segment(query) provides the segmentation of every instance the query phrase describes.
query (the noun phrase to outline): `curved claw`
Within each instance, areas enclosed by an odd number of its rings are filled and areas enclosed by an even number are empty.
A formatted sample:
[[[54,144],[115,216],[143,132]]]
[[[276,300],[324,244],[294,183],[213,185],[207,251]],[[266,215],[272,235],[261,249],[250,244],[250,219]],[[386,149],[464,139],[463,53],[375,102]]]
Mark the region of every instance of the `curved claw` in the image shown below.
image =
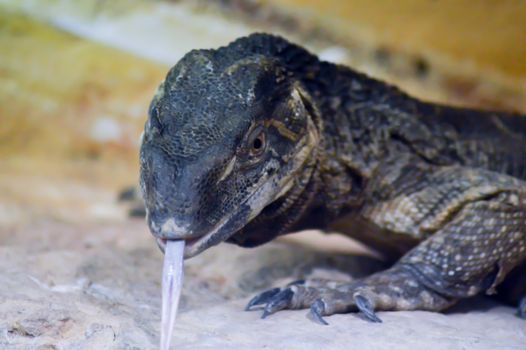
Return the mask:
[[[322,316],[325,310],[325,305],[322,299],[318,299],[311,305],[309,313],[314,320],[319,323],[323,325],[330,325],[326,322]]]
[[[279,288],[274,288],[269,290],[268,290],[257,295],[249,301],[249,302],[245,308],[245,311],[252,311],[254,306],[262,305],[268,303],[272,297],[279,293],[281,289]]]
[[[363,313],[368,320],[377,323],[381,323],[382,321],[375,313],[372,305],[370,301],[365,297],[359,294],[358,294],[354,296],[354,297],[357,308]]]
[[[294,293],[290,287],[281,291],[272,297],[265,307],[263,313],[261,317],[263,319],[272,314],[289,306],[292,300]]]
[[[524,297],[523,297],[519,304],[518,311],[518,316],[522,319],[526,320],[526,296]]]

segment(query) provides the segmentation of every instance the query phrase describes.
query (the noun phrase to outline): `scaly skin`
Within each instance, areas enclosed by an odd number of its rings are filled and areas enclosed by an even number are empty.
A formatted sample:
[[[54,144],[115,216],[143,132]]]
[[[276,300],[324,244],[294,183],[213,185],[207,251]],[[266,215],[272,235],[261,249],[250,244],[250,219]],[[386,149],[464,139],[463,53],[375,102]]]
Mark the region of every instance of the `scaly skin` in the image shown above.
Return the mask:
[[[186,239],[188,244],[187,257],[193,256],[215,244],[226,241],[249,247],[264,243],[280,235],[308,228],[325,229],[332,226],[375,247],[396,261],[391,268],[360,280],[345,284],[328,281],[307,281],[264,292],[253,299],[246,308],[262,305],[266,316],[282,309],[310,308],[315,319],[325,324],[321,316],[359,310],[372,321],[380,321],[374,310],[443,310],[461,299],[483,292],[492,294],[503,281],[508,288],[504,294],[514,299],[526,292],[526,282],[519,282],[526,256],[526,176],[526,119],[517,115],[485,112],[434,105],[413,99],[395,88],[338,65],[320,61],[302,48],[275,36],[256,34],[238,40],[221,49],[191,51],[170,72],[154,98],[141,149],[141,182],[150,228],[161,246],[168,239]],[[526,304],[523,300],[518,314],[524,316]]]

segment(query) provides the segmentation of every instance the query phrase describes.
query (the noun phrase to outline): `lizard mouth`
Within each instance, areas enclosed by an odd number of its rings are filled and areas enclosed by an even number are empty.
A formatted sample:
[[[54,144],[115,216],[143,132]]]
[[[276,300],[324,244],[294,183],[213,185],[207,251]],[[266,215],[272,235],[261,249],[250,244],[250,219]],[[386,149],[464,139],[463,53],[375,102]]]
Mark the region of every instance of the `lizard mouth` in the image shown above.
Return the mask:
[[[198,254],[200,252],[194,253],[193,252],[195,249],[195,245],[199,242],[197,241],[205,240],[209,239],[209,235],[205,235],[205,236],[185,240],[184,257],[187,258],[191,257]],[[160,238],[156,238],[156,241],[158,246],[164,254],[166,247],[166,245],[168,241],[167,239]]]
[[[233,214],[227,216],[220,220],[210,232],[202,236],[193,238],[185,239],[184,258],[187,259],[197,255],[205,250],[226,240],[238,231],[262,211],[267,204],[272,202],[276,193],[276,188],[275,177],[272,177],[259,186],[253,195],[247,198],[242,204],[237,207]],[[155,238],[160,249],[164,252],[167,240],[162,238]]]
[[[218,234],[219,231],[223,231],[219,228],[210,232],[203,236],[189,239],[185,239],[184,258],[187,259],[197,255],[212,246],[216,245],[225,240],[229,238],[236,231],[233,231],[229,234]],[[167,241],[167,239],[160,238],[156,238],[157,243],[159,247],[164,253]]]

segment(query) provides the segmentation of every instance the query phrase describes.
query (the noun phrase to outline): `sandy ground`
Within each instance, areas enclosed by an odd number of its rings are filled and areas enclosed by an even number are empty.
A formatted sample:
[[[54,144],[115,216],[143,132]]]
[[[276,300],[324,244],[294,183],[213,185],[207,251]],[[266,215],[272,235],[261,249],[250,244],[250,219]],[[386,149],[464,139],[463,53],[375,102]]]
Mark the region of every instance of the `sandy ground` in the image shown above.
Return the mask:
[[[526,342],[526,323],[515,316],[515,310],[483,297],[461,303],[445,314],[425,312],[379,312],[383,324],[371,324],[356,314],[328,316],[329,326],[321,326],[308,319],[306,310],[283,311],[264,320],[260,320],[260,311],[246,312],[242,310],[250,297],[261,290],[307,276],[330,277],[345,280],[366,275],[381,268],[382,262],[362,255],[335,253],[299,244],[280,242],[250,250],[224,244],[188,261],[179,315],[174,334],[173,349],[347,349],[351,346],[358,349],[523,349]],[[92,224],[86,225],[43,222],[0,231],[0,349],[154,349],[158,347],[160,323],[160,278],[162,257],[141,220],[128,220],[120,223]]]

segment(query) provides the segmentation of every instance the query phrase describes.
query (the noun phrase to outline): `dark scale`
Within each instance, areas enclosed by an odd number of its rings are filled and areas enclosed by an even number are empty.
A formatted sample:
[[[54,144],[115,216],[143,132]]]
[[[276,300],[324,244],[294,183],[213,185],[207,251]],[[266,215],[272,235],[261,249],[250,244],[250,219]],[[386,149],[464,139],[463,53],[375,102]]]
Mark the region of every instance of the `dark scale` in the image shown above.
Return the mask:
[[[195,50],[187,54],[170,72],[153,100],[141,148],[141,183],[152,234],[160,240],[187,239],[186,258],[191,257],[214,245],[226,241],[249,247],[260,245],[280,235],[308,228],[335,228],[372,246],[393,260],[392,268],[344,285],[329,281],[304,281],[262,293],[250,302],[248,309],[262,304],[266,316],[283,309],[309,308],[316,320],[325,323],[321,316],[360,310],[372,321],[380,322],[375,310],[443,310],[460,300],[481,293],[494,294],[503,286],[500,296],[517,304],[526,291],[526,281],[519,277],[525,273],[526,228],[526,118],[517,115],[461,109],[421,102],[388,85],[342,66],[320,61],[304,49],[281,38],[264,34],[253,34],[216,50]],[[526,305],[523,300],[518,314],[524,317]]]

